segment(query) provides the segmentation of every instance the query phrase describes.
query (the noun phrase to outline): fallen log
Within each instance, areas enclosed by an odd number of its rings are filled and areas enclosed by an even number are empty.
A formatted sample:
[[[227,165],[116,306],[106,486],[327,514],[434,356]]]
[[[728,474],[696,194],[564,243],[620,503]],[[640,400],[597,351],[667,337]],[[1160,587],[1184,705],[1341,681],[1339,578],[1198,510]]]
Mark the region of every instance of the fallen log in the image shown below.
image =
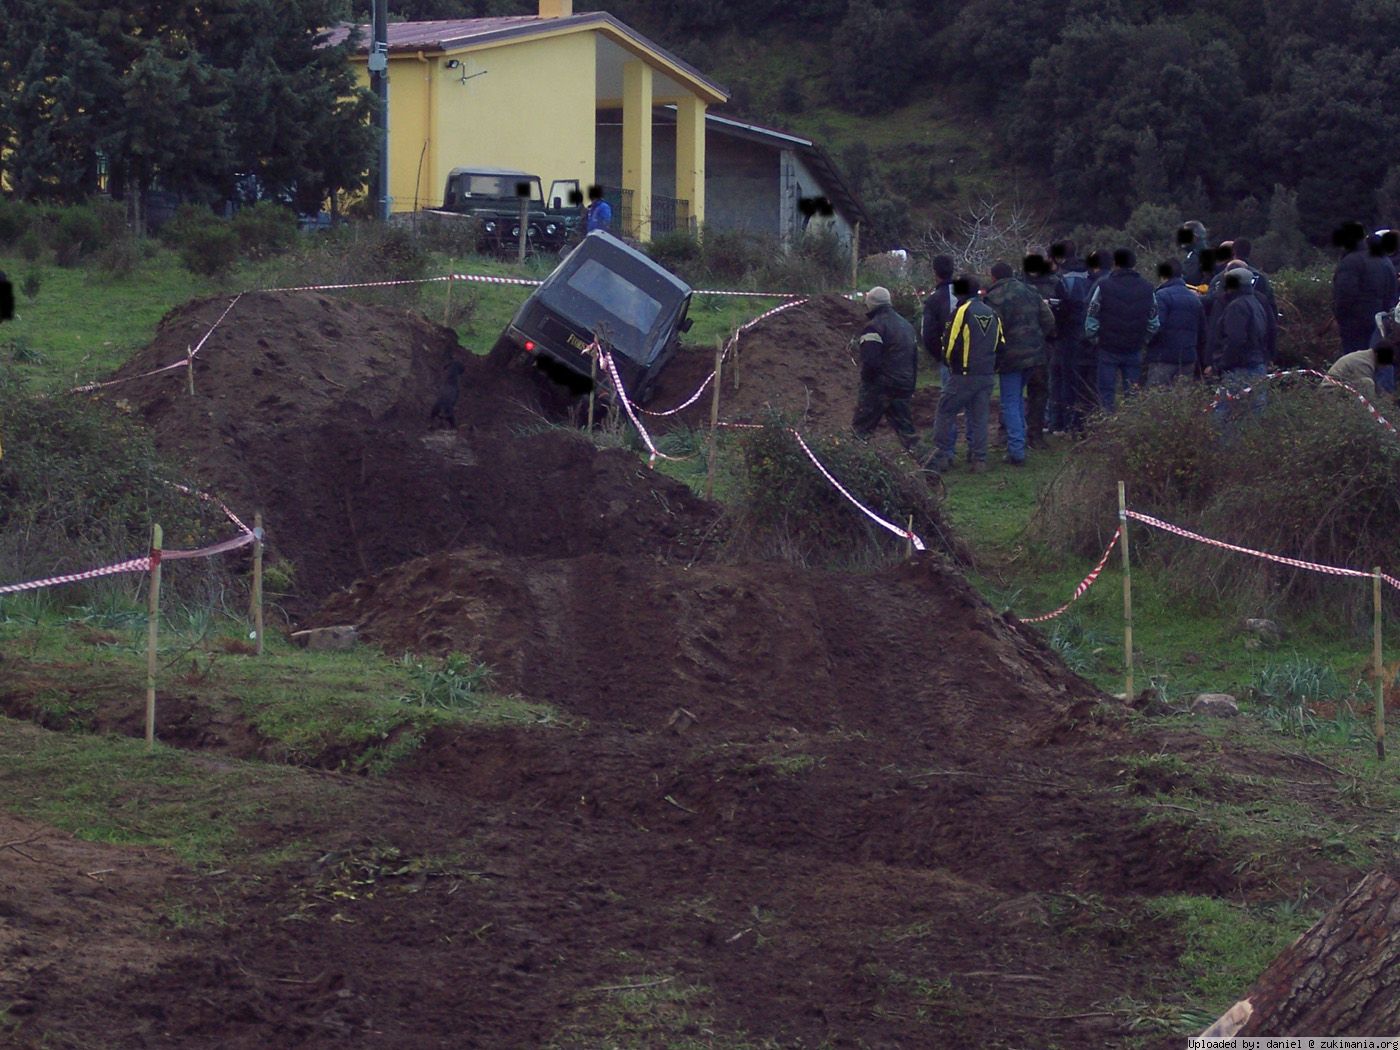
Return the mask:
[[[1400,1034],[1400,882],[1379,871],[1372,873],[1277,958],[1238,1003],[1204,1034],[1209,1035],[1252,1037],[1307,1035],[1392,1037]]]

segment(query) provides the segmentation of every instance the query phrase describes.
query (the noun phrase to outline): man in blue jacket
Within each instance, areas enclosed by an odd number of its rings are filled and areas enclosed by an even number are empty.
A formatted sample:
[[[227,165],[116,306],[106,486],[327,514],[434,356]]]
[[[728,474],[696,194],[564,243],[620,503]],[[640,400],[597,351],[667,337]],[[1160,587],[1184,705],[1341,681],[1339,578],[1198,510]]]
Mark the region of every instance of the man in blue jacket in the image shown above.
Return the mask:
[[[1154,293],[1160,325],[1159,329],[1147,346],[1147,386],[1168,386],[1180,378],[1191,379],[1200,374],[1204,367],[1203,354],[1206,334],[1205,311],[1199,295],[1184,282],[1177,262],[1165,261],[1158,266],[1158,276],[1161,282]]]
[[[1152,285],[1136,271],[1136,255],[1129,248],[1119,248],[1113,254],[1113,270],[1096,284],[1092,294],[1085,323],[1085,334],[1090,341],[1096,343],[1098,360],[1097,375],[1100,404],[1105,412],[1112,413],[1115,408],[1115,398],[1120,376],[1125,399],[1142,381],[1142,351],[1160,326]]]

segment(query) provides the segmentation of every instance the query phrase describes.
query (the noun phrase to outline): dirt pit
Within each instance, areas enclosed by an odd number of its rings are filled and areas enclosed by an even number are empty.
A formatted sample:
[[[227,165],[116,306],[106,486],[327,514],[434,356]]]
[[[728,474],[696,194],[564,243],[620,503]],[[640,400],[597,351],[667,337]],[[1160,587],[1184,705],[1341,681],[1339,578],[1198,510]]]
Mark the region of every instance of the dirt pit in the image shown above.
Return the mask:
[[[692,561],[704,557],[715,532],[717,511],[623,450],[599,450],[580,434],[553,425],[540,411],[552,392],[531,369],[502,370],[461,350],[452,332],[403,311],[357,305],[309,293],[243,295],[215,330],[194,362],[195,394],[190,396],[182,370],[110,387],[106,396],[153,427],[159,447],[179,457],[202,486],[219,495],[245,517],[263,509],[272,550],[295,567],[294,609],[305,609],[337,588],[414,557],[473,543],[516,554],[562,556],[601,552]],[[163,321],[153,344],[117,372],[117,379],[136,375],[183,357],[227,308],[228,300],[206,300],[176,310]],[[447,364],[455,359],[465,364],[455,430],[432,429],[428,418]]]
[[[245,814],[225,870],[171,899],[212,916],[181,930],[133,971],[49,981],[46,967],[69,958],[57,940],[37,945],[38,965],[1,939],[0,992],[28,1006],[17,1031],[21,1046],[483,1048],[638,1046],[1101,1048],[1135,1040],[1131,1002],[1173,970],[1181,940],[1145,903],[1166,892],[1249,896],[1295,886],[1284,873],[1257,874],[1200,827],[1136,806],[1128,785],[1123,715],[1030,634],[997,616],[957,572],[933,554],[864,575],[723,562],[709,555],[715,510],[624,452],[607,452],[541,423],[527,406],[541,394],[533,373],[469,359],[456,431],[429,431],[426,414],[455,343],[449,332],[405,315],[305,295],[244,297],[197,359],[195,396],[169,375],[112,389],[235,506],[263,508],[281,554],[295,562],[306,596],[331,595],[311,622],[352,622],[386,651],[479,652],[512,688],[561,712],[548,725],[438,728],[381,780],[304,769],[232,809]],[[760,325],[740,351],[738,394],[727,419],[778,403],[820,427],[847,426],[856,380],[841,337],[859,326],[857,306],[824,299]],[[182,744],[221,764],[258,747],[231,704],[203,712],[196,687],[175,704]],[[215,300],[178,310],[127,374],[180,358],[227,304]],[[122,939],[140,912],[58,916],[52,937]],[[6,905],[26,930],[44,928],[47,887],[28,881]],[[29,718],[59,667],[4,692],[7,711]],[[130,696],[111,690],[113,711],[92,724],[134,735]],[[686,397],[708,368],[669,377]],[[26,748],[46,729],[10,730]]]

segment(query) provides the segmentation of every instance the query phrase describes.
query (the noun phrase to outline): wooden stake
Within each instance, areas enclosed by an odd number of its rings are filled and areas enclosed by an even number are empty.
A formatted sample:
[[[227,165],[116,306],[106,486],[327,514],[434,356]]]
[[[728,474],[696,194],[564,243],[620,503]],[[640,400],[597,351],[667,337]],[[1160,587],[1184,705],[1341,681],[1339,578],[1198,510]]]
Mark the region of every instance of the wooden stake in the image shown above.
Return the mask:
[[[596,394],[597,386],[599,348],[595,345],[590,355],[590,377],[591,383],[589,393],[587,423],[587,429],[591,433],[594,427]]]
[[[261,656],[264,651],[264,614],[263,591],[263,521],[261,512],[255,512],[254,522],[256,538],[253,547],[253,578],[251,600],[255,637],[256,655]]]
[[[188,388],[189,395],[193,397],[195,394],[195,388],[193,368],[193,352],[192,348],[187,346],[187,366]]]
[[[522,196],[520,200],[518,251],[518,263],[523,266],[525,261],[528,237],[528,222],[529,198]]]
[[[711,412],[710,417],[710,434],[707,471],[706,500],[712,500],[714,495],[714,484],[717,462],[717,440],[723,358],[723,340],[717,337],[716,341],[714,375]]]
[[[851,246],[851,286],[853,291],[859,290],[860,229],[861,224],[858,220],[853,227]]]
[[[1373,569],[1373,597],[1374,611],[1373,634],[1373,670],[1375,677],[1375,735],[1377,756],[1380,761],[1385,761],[1385,679],[1383,659],[1382,610],[1382,570],[1378,566]]]
[[[161,574],[160,559],[163,542],[162,526],[155,524],[152,532],[151,555],[152,563],[150,571],[148,594],[148,645],[147,658],[145,735],[148,751],[153,751],[155,738],[156,686],[159,606]]]
[[[914,518],[912,514],[908,516],[908,521],[906,537],[907,547],[907,558],[912,559],[915,553],[915,549],[913,539],[914,536],[913,525]]]
[[[1133,627],[1131,581],[1131,570],[1128,521],[1126,510],[1125,483],[1120,480],[1118,487],[1120,538],[1122,553],[1124,608],[1124,644],[1125,700],[1131,702],[1134,695],[1134,666],[1132,628]]]
[[[446,299],[444,311],[444,326],[450,326],[450,322],[452,298],[454,279],[452,271],[452,261],[449,259],[449,274],[448,278]]]
[[[740,382],[739,366],[740,360],[740,340],[736,339],[733,344],[733,387],[736,392],[739,388]]]

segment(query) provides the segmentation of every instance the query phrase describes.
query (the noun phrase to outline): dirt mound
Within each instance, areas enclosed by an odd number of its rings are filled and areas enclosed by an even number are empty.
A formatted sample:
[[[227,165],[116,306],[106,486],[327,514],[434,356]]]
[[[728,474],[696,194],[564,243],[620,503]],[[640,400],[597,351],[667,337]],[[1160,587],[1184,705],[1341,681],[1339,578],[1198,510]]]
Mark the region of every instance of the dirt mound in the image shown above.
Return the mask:
[[[840,296],[827,295],[767,319],[739,337],[737,358],[733,353],[726,361],[722,386],[720,416],[725,421],[761,421],[770,407],[818,429],[848,428],[854,410],[859,376],[849,343],[866,321],[863,307]],[[647,407],[663,411],[686,400],[713,370],[713,347],[685,346],[660,379]],[[698,403],[672,419],[693,425],[708,424],[711,400],[708,389]]]
[[[708,726],[834,727],[947,737],[953,751],[976,746],[988,731],[1001,740],[1057,714],[1066,701],[1098,695],[1043,648],[1001,621],[958,574],[933,554],[871,576],[763,564],[685,566],[594,554],[578,559],[518,559],[476,549],[423,558],[355,584],[314,615],[314,623],[357,623],[367,639],[391,651],[476,651],[502,675],[505,686],[582,716],[658,728],[681,706]]]
[[[626,451],[600,451],[576,434],[552,429],[529,409],[540,398],[540,379],[528,370],[502,370],[463,352],[452,332],[401,310],[363,306],[308,293],[245,294],[217,327],[195,361],[193,397],[180,370],[108,388],[107,396],[145,419],[163,450],[180,456],[203,485],[219,493],[239,511],[265,510],[272,549],[295,565],[299,599],[313,601],[357,578],[412,558],[472,542],[516,554],[569,555],[595,551],[695,558],[716,512],[683,487],[649,471]],[[152,345],[125,365],[116,378],[133,377],[178,359],[207,332],[229,304],[223,299],[191,303],[166,316]],[[454,358],[466,364],[455,431],[431,431],[427,420],[447,363]],[[521,426],[535,426],[538,432],[522,437]]]

